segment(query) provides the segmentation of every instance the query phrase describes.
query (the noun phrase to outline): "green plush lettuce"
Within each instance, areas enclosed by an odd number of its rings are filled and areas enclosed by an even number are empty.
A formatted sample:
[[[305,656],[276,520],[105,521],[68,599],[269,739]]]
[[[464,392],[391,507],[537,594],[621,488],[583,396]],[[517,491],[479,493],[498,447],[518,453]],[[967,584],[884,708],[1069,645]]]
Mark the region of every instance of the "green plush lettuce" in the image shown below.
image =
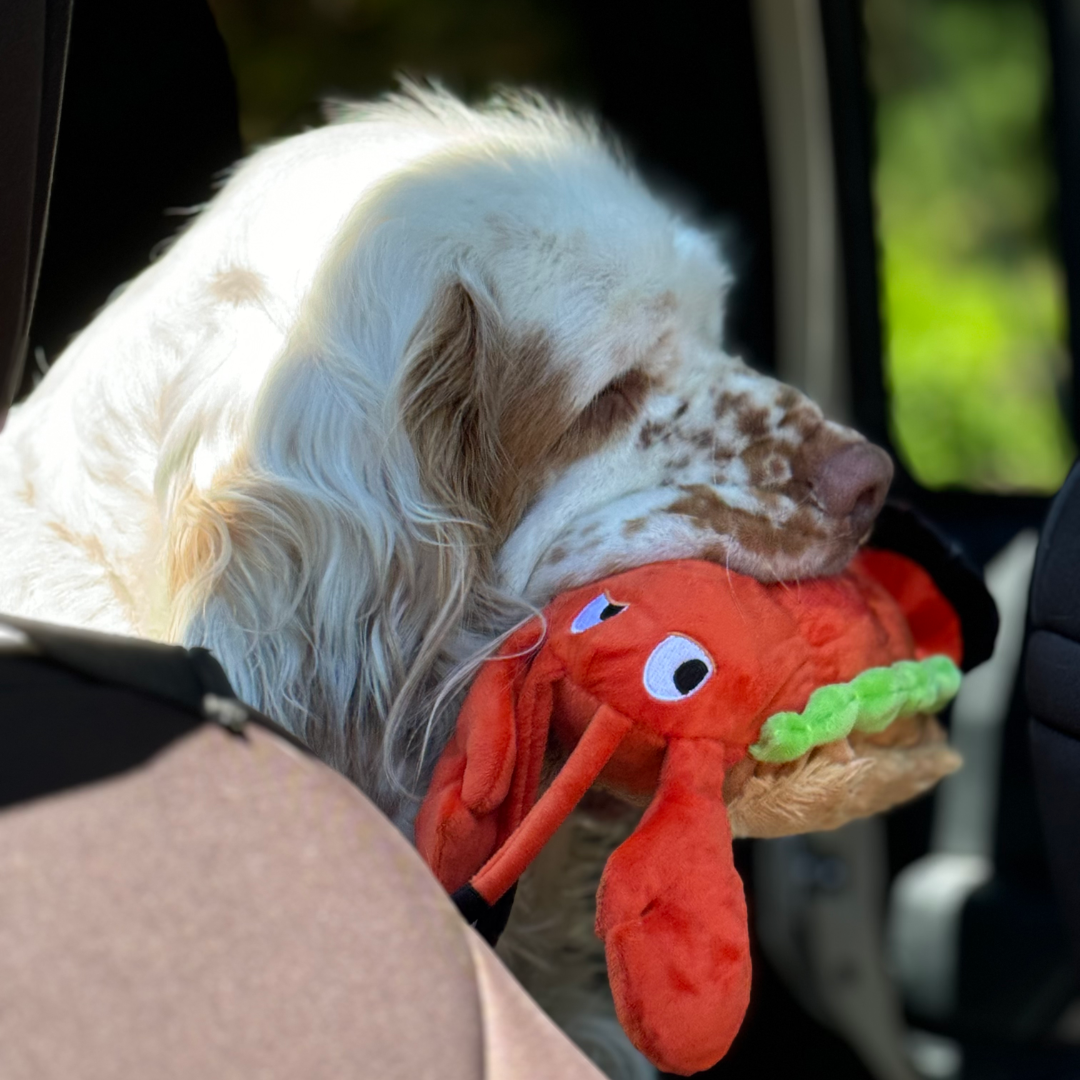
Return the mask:
[[[946,656],[933,656],[921,661],[900,661],[890,666],[868,669],[846,684],[834,684],[815,689],[802,713],[784,712],[775,714],[763,724],[758,741],[750,747],[750,754],[762,762],[781,763],[794,761],[816,746],[846,737],[853,730],[874,733],[882,731],[900,715],[938,712],[958,693],[962,676],[956,664]]]

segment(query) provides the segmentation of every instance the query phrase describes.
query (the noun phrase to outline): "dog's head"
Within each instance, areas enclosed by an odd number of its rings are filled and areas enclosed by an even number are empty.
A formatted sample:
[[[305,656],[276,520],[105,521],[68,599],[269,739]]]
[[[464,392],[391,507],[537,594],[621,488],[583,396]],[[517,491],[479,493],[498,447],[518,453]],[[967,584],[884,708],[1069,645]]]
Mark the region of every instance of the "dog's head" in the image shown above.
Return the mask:
[[[446,271],[413,338],[402,373],[402,413],[425,487],[454,512],[482,522],[500,577],[510,589],[540,603],[566,587],[655,560],[704,556],[766,581],[835,573],[847,563],[880,510],[893,473],[889,457],[853,431],[830,421],[802,393],[752,370],[723,350],[723,312],[729,277],[716,241],[659,203],[593,133],[550,118],[530,140],[430,159],[393,198],[398,219],[439,233]],[[437,227],[426,208],[434,206],[445,216]]]

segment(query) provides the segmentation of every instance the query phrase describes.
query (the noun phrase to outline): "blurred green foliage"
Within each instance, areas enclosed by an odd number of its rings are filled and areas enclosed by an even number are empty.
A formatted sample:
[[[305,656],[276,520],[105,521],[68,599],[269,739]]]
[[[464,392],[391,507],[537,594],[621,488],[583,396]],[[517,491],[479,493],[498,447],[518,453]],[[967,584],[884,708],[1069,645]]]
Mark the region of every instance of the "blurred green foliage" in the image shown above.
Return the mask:
[[[870,48],[870,75],[877,97],[876,128],[878,158],[875,182],[882,246],[887,365],[895,440],[910,469],[926,485],[1051,492],[1059,486],[1075,454],[1060,403],[1067,366],[1063,282],[1049,242],[1053,186],[1046,125],[1049,89],[1049,59],[1039,7],[1028,0],[865,0]]]

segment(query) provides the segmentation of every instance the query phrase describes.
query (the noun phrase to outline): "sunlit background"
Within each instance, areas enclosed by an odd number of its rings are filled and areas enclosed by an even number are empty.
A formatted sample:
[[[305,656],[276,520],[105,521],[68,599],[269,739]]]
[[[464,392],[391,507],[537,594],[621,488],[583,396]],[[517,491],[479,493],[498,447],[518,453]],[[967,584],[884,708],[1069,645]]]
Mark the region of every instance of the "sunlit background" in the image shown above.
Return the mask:
[[[866,0],[870,81],[875,92],[878,159],[876,186],[882,254],[887,373],[897,446],[916,476],[930,487],[957,484],[980,488],[1056,491],[1075,455],[1061,405],[1066,377],[1064,284],[1052,247],[1054,190],[1049,147],[1049,56],[1040,6],[1021,0]]]
[[[875,179],[882,257],[886,371],[896,448],[915,477],[930,488],[957,485],[981,490],[1051,492],[1060,485],[1075,454],[1062,408],[1068,374],[1062,273],[1053,247],[1054,184],[1048,147],[1049,59],[1041,8],[1032,0],[865,0],[869,77],[876,96],[877,169]],[[583,103],[590,100],[590,76],[571,19],[551,0],[210,0],[231,55],[240,93],[243,137],[250,146],[318,123],[318,100],[327,94],[372,95],[391,87],[395,72],[440,75],[453,89],[475,97],[499,81],[536,85]]]

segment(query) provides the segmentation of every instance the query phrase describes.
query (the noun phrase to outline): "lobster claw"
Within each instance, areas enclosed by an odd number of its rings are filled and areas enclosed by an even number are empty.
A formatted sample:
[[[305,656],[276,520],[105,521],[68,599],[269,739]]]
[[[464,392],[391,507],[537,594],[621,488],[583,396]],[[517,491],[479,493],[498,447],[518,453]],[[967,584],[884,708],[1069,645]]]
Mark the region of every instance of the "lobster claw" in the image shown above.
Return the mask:
[[[744,888],[733,861],[731,832],[723,798],[725,747],[718,740],[674,739],[669,743],[658,790],[637,829],[609,858],[598,893],[597,933],[605,942],[609,974],[619,1020],[638,1049],[663,1070],[685,1076],[709,1068],[724,1056],[738,1031],[749,1001],[751,968]]]

